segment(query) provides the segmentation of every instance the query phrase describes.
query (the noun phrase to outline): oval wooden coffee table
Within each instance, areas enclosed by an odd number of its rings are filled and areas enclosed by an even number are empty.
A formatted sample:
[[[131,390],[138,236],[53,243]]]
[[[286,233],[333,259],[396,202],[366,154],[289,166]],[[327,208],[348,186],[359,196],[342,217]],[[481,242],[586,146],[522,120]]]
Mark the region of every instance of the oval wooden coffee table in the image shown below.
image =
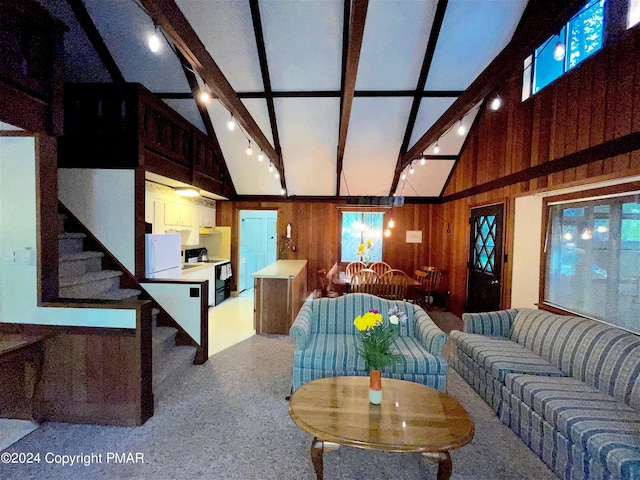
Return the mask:
[[[341,444],[360,448],[398,452],[419,452],[438,463],[438,480],[450,479],[452,464],[449,451],[467,444],[474,437],[474,424],[470,416],[456,399],[444,393],[418,383],[382,378],[383,399],[380,405],[370,404],[368,399],[369,377],[335,377],[316,380],[305,384],[292,395],[289,405],[290,416],[300,428],[314,436],[311,447],[311,458],[318,480],[323,479],[323,453],[338,448]]]

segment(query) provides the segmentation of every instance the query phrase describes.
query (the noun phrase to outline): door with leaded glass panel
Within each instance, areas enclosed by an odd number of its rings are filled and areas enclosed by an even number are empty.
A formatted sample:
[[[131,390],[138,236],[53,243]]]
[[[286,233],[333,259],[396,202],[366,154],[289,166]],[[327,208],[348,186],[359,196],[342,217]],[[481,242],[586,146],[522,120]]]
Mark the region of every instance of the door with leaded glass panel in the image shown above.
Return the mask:
[[[470,246],[468,266],[468,279],[466,312],[494,311],[500,309],[501,289],[501,279],[503,260],[502,246],[503,228],[503,213],[504,205],[500,203],[471,209],[470,220]]]

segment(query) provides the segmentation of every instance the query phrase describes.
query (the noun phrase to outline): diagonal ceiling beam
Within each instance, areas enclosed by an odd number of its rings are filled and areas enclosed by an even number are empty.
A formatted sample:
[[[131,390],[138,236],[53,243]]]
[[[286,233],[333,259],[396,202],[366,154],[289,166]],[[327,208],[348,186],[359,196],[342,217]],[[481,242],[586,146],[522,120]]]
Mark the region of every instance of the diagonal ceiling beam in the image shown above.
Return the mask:
[[[467,89],[402,158],[400,166],[400,171],[416,158],[432,143],[445,133],[451,125],[460,120],[469,110],[506,80],[521,69],[524,59],[529,55],[555,31],[560,29],[584,4],[584,0],[542,0],[534,2],[529,2],[522,19],[510,42],[486,68]],[[397,184],[396,180],[391,191],[395,191]]]
[[[397,161],[390,195],[395,191],[402,169],[402,158],[406,152],[415,124],[422,97],[417,94],[424,90],[442,25],[449,0],[439,0],[436,9],[423,61],[416,88],[416,94],[414,96],[410,113],[408,118],[407,125]]]
[[[279,158],[282,160],[282,153],[279,137],[272,90],[267,60],[264,38],[258,0],[250,0],[250,6],[252,19],[255,35],[258,54],[268,111],[275,150]],[[287,191],[284,167],[284,162],[282,161],[282,167],[280,171],[280,175],[281,187]]]
[[[339,130],[339,137],[337,159],[337,171],[336,196],[340,195],[340,183],[343,165],[343,160],[350,116],[354,95],[360,54],[362,45],[366,15],[368,7],[368,0],[353,0],[351,6],[346,64],[344,70],[344,78],[343,93],[341,101],[341,112]],[[347,3],[351,0],[344,0]]]
[[[218,161],[224,166],[225,171],[225,175],[229,182],[234,198],[237,194],[233,181],[227,167],[225,159],[214,129],[208,109],[198,100],[199,90],[200,90],[196,76],[187,66],[187,61],[178,49],[175,52],[180,62],[191,90],[191,95],[199,112],[208,136],[212,140],[214,151]]]
[[[205,82],[220,101],[233,115],[240,126],[245,130],[247,134],[271,161],[278,170],[282,172],[282,165],[280,157],[272,146],[205,47],[184,15],[173,0],[139,0],[156,24],[161,28]]]
[[[70,7],[106,69],[114,83],[125,83],[124,77],[113,57],[107,47],[102,37],[90,16],[82,0],[66,0]]]

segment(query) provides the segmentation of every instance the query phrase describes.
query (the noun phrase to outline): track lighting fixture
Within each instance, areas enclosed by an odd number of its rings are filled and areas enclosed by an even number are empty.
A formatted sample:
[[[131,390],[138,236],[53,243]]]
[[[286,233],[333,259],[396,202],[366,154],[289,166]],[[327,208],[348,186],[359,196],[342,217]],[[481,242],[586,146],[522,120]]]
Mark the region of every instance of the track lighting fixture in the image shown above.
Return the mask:
[[[235,123],[232,113],[230,119],[227,123],[227,126],[230,131],[233,131],[235,128]]]
[[[466,133],[466,129],[463,123],[462,122],[462,118],[459,122],[459,126],[457,131],[460,136],[464,135]]]
[[[565,55],[565,45],[563,41],[558,40],[555,45],[554,47],[553,58],[557,61],[561,61],[564,59]]]
[[[273,166],[271,163],[269,167],[269,172],[273,172]]]
[[[161,47],[161,41],[160,37],[157,32],[157,26],[154,31],[149,35],[147,41],[148,47],[152,53],[157,53],[160,51]]]
[[[261,150],[260,153],[259,152],[257,159],[258,157],[258,161],[262,162],[264,158],[264,156]]]
[[[251,146],[251,141],[249,140],[248,146],[245,151],[245,152],[248,156],[252,155],[253,151],[252,147]]]
[[[423,156],[420,160],[420,165],[425,165],[426,163],[426,158]]]
[[[494,111],[496,111],[500,109],[502,105],[502,98],[498,95],[497,95],[491,100],[490,105],[490,109]]]
[[[279,171],[276,171],[274,176],[275,176],[276,179],[279,179],[280,177]]]
[[[205,105],[210,103],[212,98],[210,93],[208,89],[206,87],[202,89],[201,89],[198,95],[199,100]]]
[[[438,154],[440,152],[439,141],[437,141],[435,145],[433,150],[434,154]]]
[[[413,162],[410,167],[409,174],[413,174],[412,175],[414,174]]]

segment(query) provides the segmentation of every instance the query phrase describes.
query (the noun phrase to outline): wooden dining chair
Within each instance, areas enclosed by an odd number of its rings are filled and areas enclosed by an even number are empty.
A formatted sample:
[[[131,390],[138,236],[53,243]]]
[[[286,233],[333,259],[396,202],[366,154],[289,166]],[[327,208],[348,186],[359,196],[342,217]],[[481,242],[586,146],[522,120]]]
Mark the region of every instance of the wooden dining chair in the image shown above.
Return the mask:
[[[315,298],[325,297],[329,297],[331,298],[339,296],[339,293],[334,291],[329,290],[330,281],[327,275],[327,270],[323,268],[318,270],[318,279],[320,287],[319,292],[319,296]]]
[[[408,285],[410,278],[404,271],[397,269],[391,269],[381,276],[379,284],[373,289],[377,292],[377,295],[383,298],[393,300],[404,300],[406,295]]]
[[[392,269],[392,267],[388,264],[386,262],[378,261],[379,262],[374,262],[370,264],[368,268],[374,270],[377,274],[380,277]]]
[[[412,285],[407,292],[408,298],[407,298],[410,302],[420,304],[418,305],[423,306],[425,302],[425,286],[427,274],[424,270],[420,269],[416,269],[414,272],[414,278],[416,285]]]
[[[442,276],[442,272],[435,269],[426,271],[426,276],[424,284],[425,300],[427,308],[428,310],[434,302],[434,295],[438,290],[440,282]]]
[[[373,294],[375,287],[379,282],[379,278],[375,271],[365,268],[356,272],[351,276],[350,283],[350,292],[369,293]]]
[[[358,261],[354,261],[352,262],[351,262],[346,266],[345,273],[347,277],[350,277],[358,271],[366,268],[366,264],[364,262]]]

